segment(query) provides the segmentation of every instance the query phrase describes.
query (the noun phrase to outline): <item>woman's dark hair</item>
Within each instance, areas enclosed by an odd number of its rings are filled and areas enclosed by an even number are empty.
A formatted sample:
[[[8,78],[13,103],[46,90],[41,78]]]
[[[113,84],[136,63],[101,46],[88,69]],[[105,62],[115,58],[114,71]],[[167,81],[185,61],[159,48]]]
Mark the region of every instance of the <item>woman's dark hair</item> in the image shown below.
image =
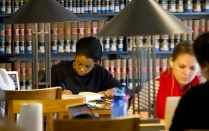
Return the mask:
[[[207,33],[204,33],[198,36],[194,42],[193,47],[195,54],[195,55],[200,66],[203,67],[205,66],[205,62],[208,62],[209,64],[209,32],[205,32]]]
[[[190,41],[182,41],[177,45],[176,45],[172,53],[172,57],[173,61],[175,61],[179,55],[183,54],[187,54],[194,55],[195,57],[195,55],[192,45],[193,43]]]
[[[102,54],[102,47],[100,42],[95,37],[89,36],[91,37],[85,37],[80,39],[78,42],[76,46],[76,53],[75,53],[76,55],[85,56],[87,58],[91,58],[95,61],[93,62],[97,62],[101,60]]]

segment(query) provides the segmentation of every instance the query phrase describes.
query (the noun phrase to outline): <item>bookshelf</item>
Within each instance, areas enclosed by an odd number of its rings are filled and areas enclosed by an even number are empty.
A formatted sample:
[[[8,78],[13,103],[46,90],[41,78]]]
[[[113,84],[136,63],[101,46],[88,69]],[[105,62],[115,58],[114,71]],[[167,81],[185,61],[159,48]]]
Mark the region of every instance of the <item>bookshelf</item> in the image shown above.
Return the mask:
[[[91,12],[91,11],[87,13],[73,13],[78,17],[84,22],[89,22],[102,21],[104,22],[109,20],[113,17],[131,1],[127,0],[115,0],[115,9],[117,8],[119,9],[114,11],[116,12],[105,12],[105,10],[102,11],[105,13],[95,13]],[[32,53],[15,53],[14,44],[14,38],[13,40],[14,34],[14,25],[11,29],[11,48],[12,52],[9,54],[0,54],[0,63],[6,63],[11,62],[13,66],[12,65],[12,70],[16,69],[15,68],[13,64],[16,61],[21,61],[25,62],[27,61],[31,61],[32,57]],[[204,20],[205,27],[204,29],[205,31],[209,31],[209,13],[207,12],[171,12],[172,14],[176,16],[180,19],[194,24],[194,20]],[[113,51],[103,51],[103,55],[102,59],[104,60],[108,59],[112,60],[117,59],[127,59],[127,60],[131,58],[131,54],[132,52],[129,46],[128,38],[123,37],[123,43],[122,41],[123,49],[119,51],[117,49]],[[22,5],[28,0],[3,0],[4,3],[5,1],[5,12],[1,12],[0,17],[0,23],[4,23],[4,22],[14,11],[18,10],[18,6],[16,5]],[[52,53],[52,60],[72,60],[74,57],[74,52],[65,52],[61,53]],[[165,59],[169,57],[170,57],[172,50],[168,49],[169,50],[161,51],[156,51],[156,59]],[[65,6],[67,8],[66,4],[66,0],[56,0]],[[86,6],[85,2],[89,1],[90,2],[95,2],[95,0],[83,0],[85,5],[83,6],[85,10],[85,6]],[[193,39],[193,34],[187,34],[186,38]],[[96,0],[98,1],[102,1],[107,3],[109,1],[110,3],[114,0]],[[40,59],[41,61],[43,56],[44,58],[44,55],[40,53]],[[143,38],[142,43],[146,43],[146,38]],[[75,2],[78,0],[68,0],[68,2]],[[106,3],[106,8],[110,8],[112,7],[111,3],[108,7]],[[180,40],[185,38],[185,36],[181,36]],[[121,2],[123,3],[118,5],[117,1]],[[169,41],[169,37],[168,36],[165,41]],[[176,39],[174,39],[174,43],[176,41],[177,43]],[[97,25],[97,30],[99,30],[98,26]],[[93,12],[93,4],[92,6],[92,10]],[[199,30],[201,30],[200,28],[199,26]],[[159,41],[160,41],[160,37],[158,41]],[[159,42],[159,46],[161,43]],[[179,1],[181,0],[176,0]],[[193,24],[192,27],[193,29]],[[58,33],[58,28],[57,31]],[[169,44],[168,42],[166,43]]]

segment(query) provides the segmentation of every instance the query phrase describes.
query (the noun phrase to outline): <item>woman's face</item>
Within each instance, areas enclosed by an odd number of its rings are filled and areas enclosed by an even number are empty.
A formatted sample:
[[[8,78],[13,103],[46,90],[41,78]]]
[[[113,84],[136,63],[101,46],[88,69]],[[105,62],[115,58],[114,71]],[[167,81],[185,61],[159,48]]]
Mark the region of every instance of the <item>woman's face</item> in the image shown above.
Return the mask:
[[[87,58],[84,56],[78,56],[78,54],[75,58],[75,60],[73,64],[73,66],[75,70],[79,76],[82,76],[88,73],[92,70],[94,66],[94,62],[93,59],[89,58]]]
[[[198,71],[198,64],[196,59],[195,56],[188,54],[180,54],[174,62],[173,60],[173,71],[172,71],[174,76],[178,83],[180,87],[183,87],[189,83],[193,80]]]

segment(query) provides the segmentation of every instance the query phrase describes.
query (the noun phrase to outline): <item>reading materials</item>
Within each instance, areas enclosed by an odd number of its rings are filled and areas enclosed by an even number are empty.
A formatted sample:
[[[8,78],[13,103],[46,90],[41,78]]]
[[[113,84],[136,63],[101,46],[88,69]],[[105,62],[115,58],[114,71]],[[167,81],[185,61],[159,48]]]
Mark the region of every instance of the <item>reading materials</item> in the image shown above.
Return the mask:
[[[166,102],[165,113],[165,117],[164,122],[165,120],[165,128],[167,131],[170,127],[173,117],[174,114],[177,106],[181,97],[177,96],[175,97],[167,97]]]
[[[100,100],[105,96],[102,94],[100,94],[92,92],[81,92],[77,95],[84,96],[86,100],[86,103],[90,102],[88,101]]]

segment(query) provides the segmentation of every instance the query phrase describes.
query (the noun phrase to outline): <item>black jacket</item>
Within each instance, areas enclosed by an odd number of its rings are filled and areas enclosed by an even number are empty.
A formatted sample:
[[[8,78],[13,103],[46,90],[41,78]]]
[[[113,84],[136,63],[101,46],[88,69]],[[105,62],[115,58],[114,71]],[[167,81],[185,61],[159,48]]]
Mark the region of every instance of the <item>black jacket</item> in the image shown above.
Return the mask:
[[[193,87],[188,91],[186,93],[180,100],[174,115],[170,131],[182,131],[186,129],[209,129],[209,81],[208,81],[203,84],[198,85]]]
[[[62,61],[62,62],[58,64],[53,66],[51,71],[52,79],[52,86],[61,86],[61,82],[62,83],[66,86],[66,89],[71,90],[73,94],[77,94],[80,92],[88,91],[93,92],[105,91],[106,90],[110,88],[117,87],[122,88],[120,87],[125,87],[126,89],[126,94],[127,92],[130,96],[131,95],[131,91],[126,87],[121,84],[118,80],[112,77],[111,73],[110,73],[103,67],[99,65],[95,64],[94,68],[87,74],[83,76],[80,76],[78,75],[73,67],[73,61]]]

